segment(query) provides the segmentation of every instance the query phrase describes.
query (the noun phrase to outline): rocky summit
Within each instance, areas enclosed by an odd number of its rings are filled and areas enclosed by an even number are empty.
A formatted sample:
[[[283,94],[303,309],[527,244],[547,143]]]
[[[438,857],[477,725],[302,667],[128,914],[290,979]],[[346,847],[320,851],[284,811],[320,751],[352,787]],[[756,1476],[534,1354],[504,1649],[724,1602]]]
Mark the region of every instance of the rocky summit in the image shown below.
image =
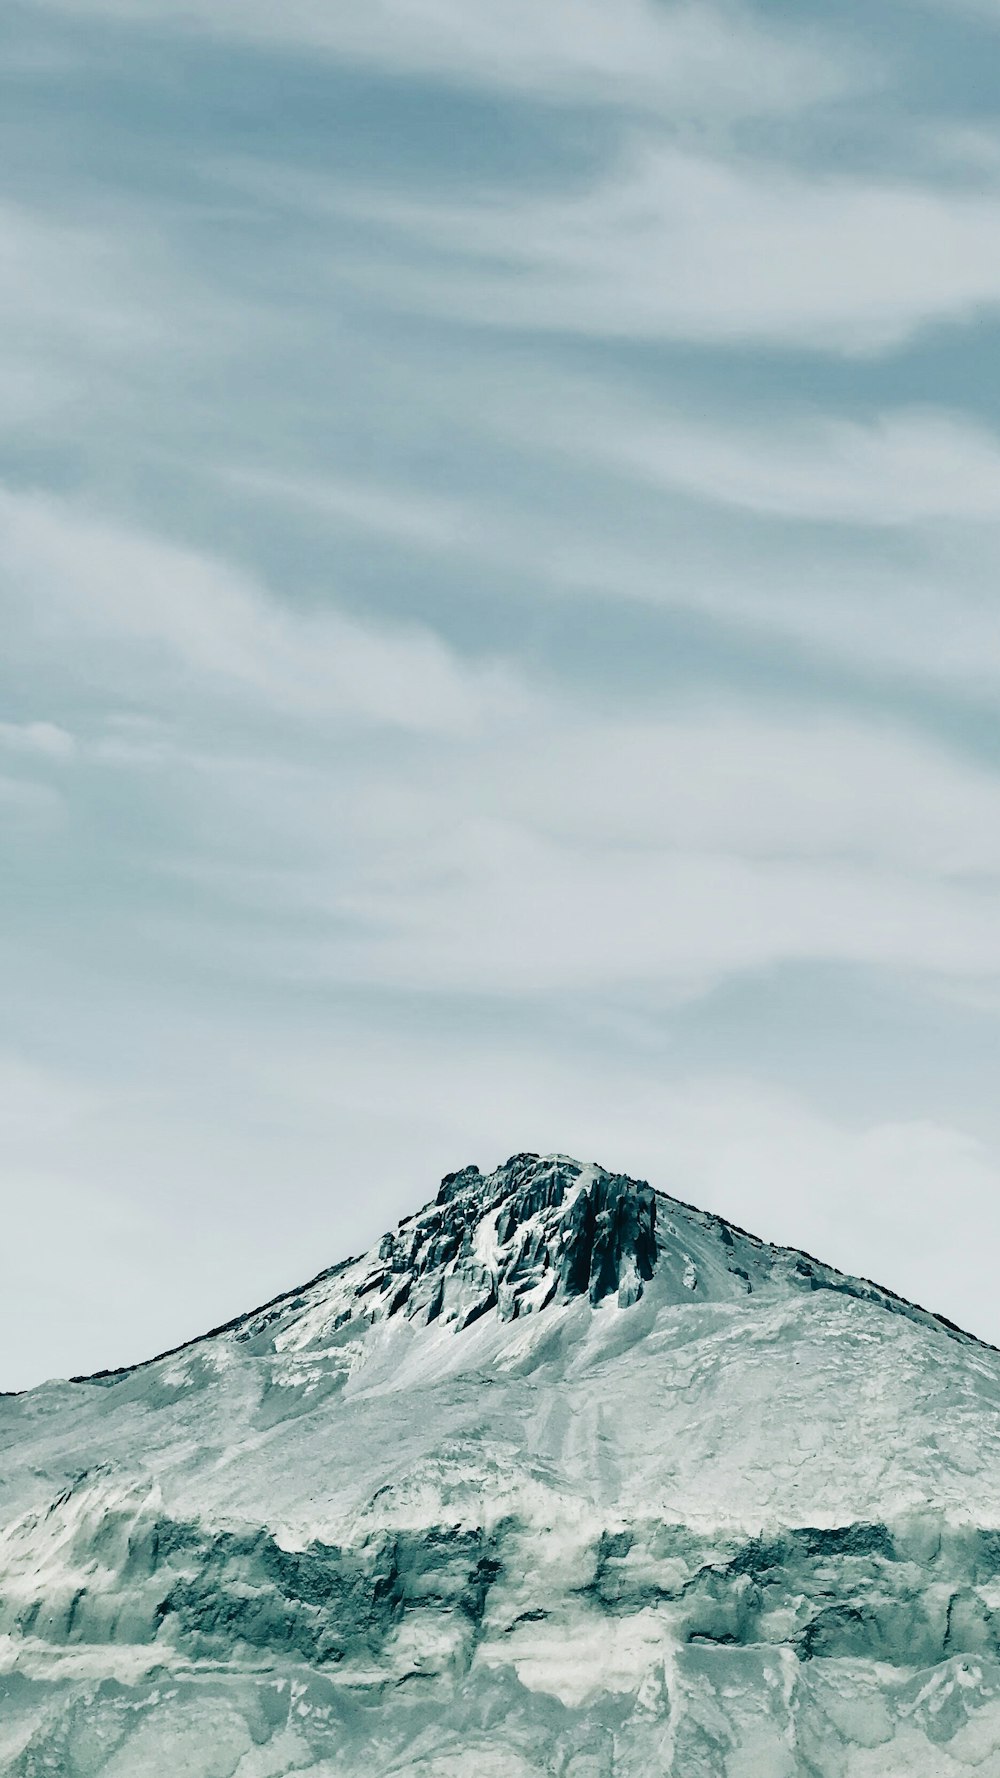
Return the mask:
[[[600,1166],[521,1153],[488,1175],[472,1165],[445,1177],[433,1201],[370,1250],[208,1335],[146,1364],[0,1399],[0,1772],[21,1778],[390,1778],[1000,1778],[1000,1354],[925,1309]]]

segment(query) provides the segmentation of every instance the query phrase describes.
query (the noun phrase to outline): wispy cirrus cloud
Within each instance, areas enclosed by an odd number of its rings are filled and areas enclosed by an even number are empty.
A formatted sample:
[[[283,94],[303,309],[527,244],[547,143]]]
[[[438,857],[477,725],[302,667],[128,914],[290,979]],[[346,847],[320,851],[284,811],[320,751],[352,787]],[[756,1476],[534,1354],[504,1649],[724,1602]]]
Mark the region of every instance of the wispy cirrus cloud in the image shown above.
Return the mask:
[[[804,660],[865,687],[904,685],[961,700],[991,700],[1000,682],[995,586],[1000,567],[1000,442],[992,429],[960,412],[912,407],[882,409],[862,418],[784,401],[767,414],[726,407],[714,391],[711,412],[694,413],[688,392],[661,388],[658,399],[595,376],[585,382],[553,372],[536,353],[521,388],[490,378],[472,379],[482,418],[476,448],[519,452],[526,474],[559,490],[557,500],[521,502],[502,484],[446,498],[417,479],[398,485],[241,469],[222,472],[221,481],[266,502],[289,524],[299,513],[327,529],[330,540],[357,535],[422,573],[474,589],[483,578],[528,588],[557,624],[596,608],[644,607],[694,618],[718,648],[781,651],[792,679]]]
[[[515,723],[496,720],[471,746],[444,741],[404,762],[362,755],[321,765],[307,759],[277,775],[254,761],[142,757],[177,786],[189,779],[201,810],[198,827],[226,841],[201,856],[186,847],[180,879],[210,895],[221,919],[203,934],[227,969],[290,982],[308,977],[337,987],[501,997],[631,992],[702,998],[728,979],[796,964],[903,972],[945,985],[1000,976],[1000,924],[995,901],[1000,868],[1000,777],[982,765],[889,723],[719,708],[642,721],[585,713],[550,685],[522,704]],[[203,940],[174,926],[158,927],[160,944],[192,959]]]
[[[342,476],[282,473],[271,470],[228,465],[217,470],[219,482],[239,494],[269,501],[325,520],[348,531],[355,530],[434,551],[458,547],[470,534],[470,515],[457,500],[412,489]]]
[[[807,411],[755,422],[733,413],[716,419],[624,406],[616,427],[613,395],[592,430],[571,419],[572,400],[561,409],[552,430],[559,445],[658,486],[723,506],[778,519],[889,528],[949,522],[996,524],[1000,517],[1000,438],[990,429],[962,415],[923,408],[884,410],[863,420]]]
[[[1000,679],[995,590],[1000,557],[995,540],[964,535],[921,537],[914,548],[890,553],[855,550],[841,538],[826,538],[821,552],[806,532],[799,538],[695,535],[689,523],[671,538],[669,517],[645,537],[621,540],[609,526],[567,539],[539,538],[534,564],[539,584],[561,600],[627,601],[690,616],[705,624],[718,645],[777,651],[792,682],[801,669],[840,676],[860,690],[904,688],[953,696],[959,709],[992,704]]]
[[[0,491],[0,580],[9,611],[21,613],[10,637],[36,648],[39,641],[63,651],[88,640],[120,654],[106,658],[102,673],[113,682],[122,651],[145,670],[139,686],[149,695],[166,674],[167,684],[193,675],[291,715],[352,717],[407,728],[461,732],[474,725],[491,703],[507,703],[515,696],[514,678],[500,665],[466,665],[424,625],[378,624],[356,619],[326,600],[298,609],[272,598],[261,585],[223,560],[95,516],[49,495]]]
[[[347,63],[388,73],[562,102],[741,116],[792,113],[874,83],[873,60],[812,25],[771,26],[748,7],[695,0],[658,4],[653,0],[622,0],[611,12],[597,0],[554,0],[542,8],[526,0],[496,0],[488,7],[471,9],[456,0],[371,0],[363,7],[325,4],[325,0],[288,0],[278,9],[261,0],[46,0],[35,0],[35,7],[78,20],[99,20],[240,41],[266,49],[317,52]]]
[[[430,889],[414,872],[403,885],[357,888],[340,899],[341,910],[375,935],[367,942],[321,946],[313,964],[330,978],[375,985],[494,996],[636,990],[656,983],[670,992],[704,996],[732,977],[806,963],[915,973],[945,980],[1000,974],[1000,930],[994,897],[840,865],[752,862],[735,856],[602,851],[569,854],[546,840],[482,823],[453,848],[438,849],[431,870],[450,879],[446,887]]]
[[[373,246],[347,273],[374,286],[378,280],[389,303],[484,326],[609,338],[768,345],[840,355],[874,355],[897,348],[933,324],[966,322],[1000,310],[1000,198],[995,193],[879,175],[818,174],[772,160],[700,155],[646,135],[619,164],[558,195],[512,194],[474,205],[408,200],[305,184],[304,200],[364,221],[373,229]]]
[[[2,368],[12,381],[20,363],[11,348],[41,361],[31,363],[30,376],[39,380],[41,393],[66,385],[78,391],[81,353],[85,351],[110,361],[133,360],[164,346],[170,336],[170,323],[162,305],[152,300],[159,292],[152,261],[158,259],[163,273],[162,249],[153,230],[142,230],[133,215],[129,239],[123,237],[120,216],[97,213],[83,217],[63,202],[47,207],[0,199],[0,320],[13,364]],[[27,373],[21,368],[21,388],[27,383]]]
[[[6,749],[13,753],[39,757],[57,761],[66,761],[72,759],[76,751],[76,741],[74,736],[61,726],[46,720],[34,720],[22,723],[0,722],[0,749]]]

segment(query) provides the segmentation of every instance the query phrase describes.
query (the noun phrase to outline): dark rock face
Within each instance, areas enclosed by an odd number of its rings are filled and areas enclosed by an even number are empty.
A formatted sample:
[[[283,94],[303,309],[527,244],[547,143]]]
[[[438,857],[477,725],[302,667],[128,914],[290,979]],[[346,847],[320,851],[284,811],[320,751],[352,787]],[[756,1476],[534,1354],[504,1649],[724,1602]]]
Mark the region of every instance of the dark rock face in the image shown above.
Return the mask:
[[[472,1164],[455,1172],[445,1175],[441,1183],[436,1200],[437,1205],[445,1205],[462,1194],[472,1185],[482,1177],[478,1166]]]
[[[386,1304],[386,1313],[469,1324],[496,1306],[503,1321],[544,1307],[558,1297],[587,1296],[593,1305],[617,1293],[622,1307],[637,1302],[656,1262],[656,1195],[647,1184],[568,1161],[519,1152],[489,1176],[472,1164],[443,1178],[434,1204],[421,1216],[385,1237],[378,1252],[387,1270],[371,1281],[370,1289],[384,1291],[390,1275],[399,1279]]]
[[[178,1651],[191,1660],[301,1660],[326,1671],[358,1659],[380,1662],[388,1685],[401,1632],[408,1624],[416,1647],[444,1622],[453,1631],[446,1665],[455,1678],[470,1674],[480,1643],[509,1635],[521,1624],[544,1621],[559,1602],[532,1567],[533,1528],[513,1514],[490,1526],[441,1524],[371,1530],[349,1545],[313,1540],[300,1549],[284,1549],[267,1528],[217,1529],[165,1516],[153,1494],[109,1506],[101,1519],[76,1509],[112,1478],[89,1473],[49,1509],[50,1531],[85,1583],[35,1581],[0,1601],[0,1634],[29,1635],[48,1647],[127,1643]],[[789,1649],[799,1663],[870,1660],[902,1671],[965,1656],[995,1661],[1000,1657],[1000,1604],[992,1604],[1000,1577],[1000,1536],[973,1526],[945,1527],[927,1512],[891,1526],[863,1522],[831,1528],[788,1527],[767,1538],[704,1533],[680,1523],[639,1516],[627,1529],[581,1532],[570,1591],[577,1629],[595,1614],[609,1626],[655,1611],[669,1623],[677,1649]],[[95,1566],[95,1524],[103,1561]]]
[[[560,1262],[561,1282],[568,1295],[587,1294],[592,1305],[617,1291],[624,1304],[638,1301],[644,1283],[652,1278],[656,1257],[656,1199],[650,1187],[619,1176],[601,1175],[575,1199],[565,1223],[565,1243]]]

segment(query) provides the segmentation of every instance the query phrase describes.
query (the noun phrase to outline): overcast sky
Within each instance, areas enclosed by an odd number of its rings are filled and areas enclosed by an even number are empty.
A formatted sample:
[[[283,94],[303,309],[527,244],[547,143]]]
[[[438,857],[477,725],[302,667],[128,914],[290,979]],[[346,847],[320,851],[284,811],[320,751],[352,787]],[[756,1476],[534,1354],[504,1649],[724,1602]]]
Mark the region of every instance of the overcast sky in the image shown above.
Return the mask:
[[[431,1195],[441,1172],[527,1148],[594,1158],[885,1283],[1000,1342],[1000,100],[1000,3],[679,5],[632,0],[10,0],[0,12],[0,967],[0,1389],[136,1359],[194,1334],[363,1246]]]

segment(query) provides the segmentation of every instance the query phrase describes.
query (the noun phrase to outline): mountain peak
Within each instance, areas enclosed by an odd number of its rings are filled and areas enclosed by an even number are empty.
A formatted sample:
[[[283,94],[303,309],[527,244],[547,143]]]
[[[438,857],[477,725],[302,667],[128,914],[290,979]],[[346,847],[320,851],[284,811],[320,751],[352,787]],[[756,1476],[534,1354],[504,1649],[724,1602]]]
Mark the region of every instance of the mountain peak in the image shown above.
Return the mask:
[[[409,1319],[453,1321],[462,1329],[493,1308],[503,1322],[543,1308],[558,1297],[587,1296],[593,1305],[616,1293],[621,1307],[636,1302],[653,1273],[656,1256],[656,1196],[648,1185],[565,1157],[518,1153],[488,1176],[472,1165],[444,1177],[433,1205],[383,1238],[377,1253],[388,1274],[380,1292],[390,1291],[388,1315],[404,1311]]]
[[[403,1219],[367,1252],[329,1267],[308,1282],[145,1363],[71,1380],[107,1384],[165,1360],[204,1353],[215,1341],[235,1341],[260,1353],[280,1354],[288,1374],[300,1364],[308,1377],[317,1358],[337,1386],[372,1359],[371,1334],[436,1327],[458,1335],[487,1317],[497,1328],[551,1308],[579,1303],[629,1309],[651,1292],[655,1311],[736,1302],[759,1293],[784,1297],[822,1291],[852,1297],[975,1346],[983,1344],[951,1323],[867,1279],[850,1276],[798,1249],[774,1246],[721,1217],[654,1189],[646,1182],[561,1154],[518,1152],[488,1174],[472,1163],[445,1175],[433,1200]],[[446,1357],[437,1351],[446,1368],[477,1361],[475,1350]],[[385,1341],[380,1334],[375,1345],[385,1355]]]
[[[0,1402],[0,1772],[98,1778],[189,1768],[196,1775],[338,1771],[346,1778],[579,1775],[769,1773],[789,1778],[861,1778],[862,1773],[1000,1773],[1000,1357],[910,1303],[624,1176],[562,1155],[515,1154],[489,1174],[470,1164],[444,1177],[435,1198],[364,1252],[177,1352],[137,1368]]]

